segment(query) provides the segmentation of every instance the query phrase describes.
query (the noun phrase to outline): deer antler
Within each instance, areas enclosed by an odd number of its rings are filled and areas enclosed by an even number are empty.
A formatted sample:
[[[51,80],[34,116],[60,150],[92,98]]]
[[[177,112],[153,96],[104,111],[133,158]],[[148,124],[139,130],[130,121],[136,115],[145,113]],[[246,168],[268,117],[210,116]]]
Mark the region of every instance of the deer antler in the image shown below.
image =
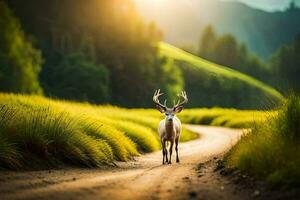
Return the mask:
[[[167,105],[166,107],[166,99],[164,104],[163,106],[159,101],[159,97],[162,95],[164,94],[162,93],[160,93],[160,89],[159,89],[155,91],[153,98],[154,103],[159,106],[165,109],[166,109]]]
[[[187,95],[185,91],[182,91],[181,93],[177,95],[179,97],[178,102],[172,107],[175,108],[176,108],[183,105],[184,104],[188,102],[188,100]],[[183,99],[182,103],[181,101],[180,103],[180,97],[184,98]]]

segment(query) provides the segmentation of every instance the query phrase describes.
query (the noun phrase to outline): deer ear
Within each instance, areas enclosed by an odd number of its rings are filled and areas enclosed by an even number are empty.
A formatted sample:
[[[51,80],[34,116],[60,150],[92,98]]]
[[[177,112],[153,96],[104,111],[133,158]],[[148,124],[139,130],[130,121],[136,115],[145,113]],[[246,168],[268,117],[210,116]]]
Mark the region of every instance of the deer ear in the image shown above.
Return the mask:
[[[183,106],[178,106],[180,107],[176,107],[173,109],[175,113],[179,113],[183,110]]]
[[[165,113],[166,110],[164,109],[166,108],[156,105],[156,107],[161,113]]]

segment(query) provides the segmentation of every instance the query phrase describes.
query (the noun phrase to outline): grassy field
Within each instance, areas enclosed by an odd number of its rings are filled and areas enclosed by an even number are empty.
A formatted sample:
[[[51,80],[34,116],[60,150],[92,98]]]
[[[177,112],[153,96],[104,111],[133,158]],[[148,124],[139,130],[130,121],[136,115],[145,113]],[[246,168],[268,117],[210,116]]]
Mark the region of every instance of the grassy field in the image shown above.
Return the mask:
[[[228,109],[218,108],[210,108],[212,109],[205,108],[200,109],[188,109],[184,112],[178,116],[183,123],[196,124],[210,125],[215,126],[221,126],[233,128],[251,128],[254,124],[263,122],[270,116],[275,114],[275,111],[269,111],[247,110]]]
[[[193,109],[184,109],[184,112],[177,114],[182,123],[200,125],[205,125],[220,126],[234,128],[249,128],[253,126],[253,124],[261,123],[265,120],[270,116],[276,114],[276,111],[270,111],[248,110],[229,109],[221,108],[195,108]],[[158,116],[162,115],[153,109],[132,109],[131,111],[135,113],[141,113],[139,114],[147,113],[147,116],[154,118],[160,117]]]
[[[181,70],[185,80],[185,87],[188,88],[187,92],[191,100],[188,106],[197,107],[212,107],[216,105],[230,108],[232,107],[246,109],[265,109],[266,104],[272,108],[276,107],[278,103],[282,103],[283,96],[275,89],[252,77],[239,72],[228,67],[215,64],[199,57],[193,55],[166,43],[161,42],[159,46],[161,56],[167,58],[167,60],[175,66],[179,67]]]
[[[274,115],[267,118],[267,123],[262,123],[251,127],[253,131],[244,136],[236,146],[232,149],[227,158],[227,167],[239,169],[254,176],[261,178],[266,178],[273,186],[298,187],[300,184],[300,107],[300,98],[296,96],[291,96],[286,101],[279,111],[277,115]]]
[[[51,100],[47,98],[36,96],[30,96],[7,94],[0,94],[0,167],[14,169],[31,167],[36,166],[51,167],[66,163],[83,166],[100,166],[104,164],[112,164],[114,160],[125,161],[144,152],[151,152],[160,149],[160,144],[156,129],[159,121],[165,116],[158,114],[152,115],[153,110],[132,110],[109,106],[97,106],[86,103],[79,103],[56,100]],[[181,141],[185,141],[195,139],[198,135],[184,129],[182,134]]]

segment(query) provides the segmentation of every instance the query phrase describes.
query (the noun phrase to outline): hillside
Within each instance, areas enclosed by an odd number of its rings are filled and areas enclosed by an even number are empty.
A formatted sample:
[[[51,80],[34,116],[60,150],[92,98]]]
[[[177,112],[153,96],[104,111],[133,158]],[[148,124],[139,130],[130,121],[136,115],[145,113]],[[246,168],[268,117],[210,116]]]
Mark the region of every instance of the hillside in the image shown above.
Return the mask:
[[[245,42],[252,52],[262,58],[267,58],[271,55],[282,45],[292,42],[296,35],[300,33],[300,9],[291,9],[281,12],[268,12],[253,8],[239,2],[226,2],[218,0],[179,0],[175,2],[168,0],[155,4],[150,1],[140,0],[134,0],[141,15],[150,21],[155,21],[164,33],[165,41],[176,46],[191,44],[197,45],[200,34],[205,26],[212,23],[218,34],[231,33],[237,37],[240,41]]]
[[[173,46],[163,42],[161,42],[159,46],[161,56],[165,57],[169,60],[168,62],[179,67],[181,69],[186,82],[186,87],[189,88],[188,92],[191,96],[191,102],[190,106],[207,106],[220,105],[224,107],[231,107],[226,105],[226,101],[231,102],[236,102],[235,107],[240,108],[265,108],[273,103],[278,102],[283,98],[281,94],[273,88],[249,76],[224,66],[221,66],[200,58]]]

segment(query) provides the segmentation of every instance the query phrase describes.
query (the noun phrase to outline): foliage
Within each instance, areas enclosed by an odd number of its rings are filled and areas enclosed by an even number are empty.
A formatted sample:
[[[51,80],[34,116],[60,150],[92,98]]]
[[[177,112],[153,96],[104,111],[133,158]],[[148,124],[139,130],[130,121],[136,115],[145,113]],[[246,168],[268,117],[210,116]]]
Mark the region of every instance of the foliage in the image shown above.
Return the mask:
[[[165,57],[170,60],[173,60],[176,65],[181,69],[184,78],[185,88],[191,101],[187,106],[194,107],[204,106],[211,107],[216,105],[224,107],[247,108],[247,109],[260,108],[266,109],[265,105],[270,103],[274,105],[282,100],[282,95],[271,87],[251,77],[226,67],[215,64],[190,54],[165,43],[160,43],[160,50],[161,56]]]
[[[300,70],[300,63],[299,59],[300,53],[300,36],[298,36],[294,41],[292,44],[281,47],[277,52],[271,59],[270,62],[270,66],[274,71],[275,78],[274,83],[281,91],[286,92],[286,91],[291,89],[295,91],[300,91],[300,82],[299,78]]]
[[[8,2],[22,22],[26,31],[37,37],[37,43],[45,56],[45,65],[43,69],[41,78],[46,95],[76,100],[85,100],[100,103],[107,102],[128,107],[151,107],[149,92],[165,86],[166,92],[172,95],[182,87],[182,79],[175,69],[169,65],[163,66],[163,61],[158,55],[156,43],[161,39],[161,34],[154,23],[145,24],[136,11],[133,4],[128,0],[116,1],[100,0],[93,0],[89,1],[79,0],[75,3],[65,0],[59,2],[51,1],[42,2],[37,0],[30,0],[30,3],[16,0],[12,0]],[[78,55],[75,63],[70,62],[70,56],[79,53],[88,58],[80,60]],[[85,75],[81,75],[83,70],[88,71]],[[103,68],[107,68],[109,75],[105,72]],[[94,73],[91,79],[86,78]],[[80,80],[80,83],[75,83],[75,80]],[[72,76],[65,75],[72,72]],[[82,50],[82,44],[84,44],[84,50]],[[96,79],[100,80],[96,84]]]
[[[210,25],[204,29],[200,39],[199,41],[198,54],[199,56],[209,60],[212,60],[214,55],[213,54],[214,48],[215,48],[214,46],[216,42],[217,37],[215,32],[212,26]]]
[[[102,65],[98,65],[91,60],[86,57],[84,53],[80,52],[68,55],[63,59],[65,60],[61,62],[56,66],[51,66],[52,69],[49,70],[47,74],[45,74],[45,70],[42,74],[42,77],[44,77],[44,85],[49,88],[46,92],[50,95],[54,95],[61,98],[75,100],[83,101],[87,101],[95,103],[104,103],[108,102],[109,98],[110,86],[109,77],[109,73],[106,67]]]
[[[299,142],[300,118],[300,98],[292,94],[283,105],[276,116],[275,115],[268,117],[268,123],[259,124],[253,127],[251,132],[242,137],[241,141],[234,147],[228,156],[227,161],[227,167],[236,167],[254,176],[266,178],[268,181],[276,186],[299,186],[300,174],[299,168],[300,166]]]
[[[185,81],[180,68],[178,68],[175,64],[173,60],[167,58],[163,58],[165,59],[165,62],[162,67],[163,72],[163,76],[161,76],[160,84],[159,88],[163,91],[165,92],[166,99],[167,99],[169,103],[172,100],[183,90]]]
[[[114,160],[125,161],[144,152],[151,152],[159,149],[160,145],[157,132],[157,128],[160,117],[147,116],[150,111],[145,110],[142,112],[135,110],[109,106],[97,106],[86,103],[77,103],[64,101],[52,100],[43,97],[6,94],[0,94],[0,168],[20,169],[34,166],[45,167],[51,167],[56,166],[62,163],[92,167],[107,164],[112,164]],[[184,129],[182,136],[184,141],[196,138],[197,134],[191,132]]]
[[[249,128],[253,126],[253,124],[260,123],[265,121],[269,115],[275,115],[276,113],[275,111],[271,111],[265,112],[267,111],[245,110],[228,109],[220,108],[210,108],[212,109],[204,108],[198,109],[186,109],[185,112],[178,115],[183,123],[194,124],[210,125],[215,126],[221,126],[235,128]]]
[[[240,44],[232,34],[225,34],[218,37],[211,25],[204,29],[200,39],[199,46],[198,55],[203,58],[216,63],[222,65],[229,67],[254,77],[258,79],[267,83],[271,83],[271,71],[255,56],[250,53],[247,48],[246,44]]]
[[[43,91],[39,84],[38,76],[41,69],[42,61],[41,53],[39,50],[35,49],[30,41],[25,35],[20,24],[18,19],[14,16],[11,10],[9,9],[4,1],[0,1],[0,45],[0,91],[13,92],[33,94],[42,94]]]

